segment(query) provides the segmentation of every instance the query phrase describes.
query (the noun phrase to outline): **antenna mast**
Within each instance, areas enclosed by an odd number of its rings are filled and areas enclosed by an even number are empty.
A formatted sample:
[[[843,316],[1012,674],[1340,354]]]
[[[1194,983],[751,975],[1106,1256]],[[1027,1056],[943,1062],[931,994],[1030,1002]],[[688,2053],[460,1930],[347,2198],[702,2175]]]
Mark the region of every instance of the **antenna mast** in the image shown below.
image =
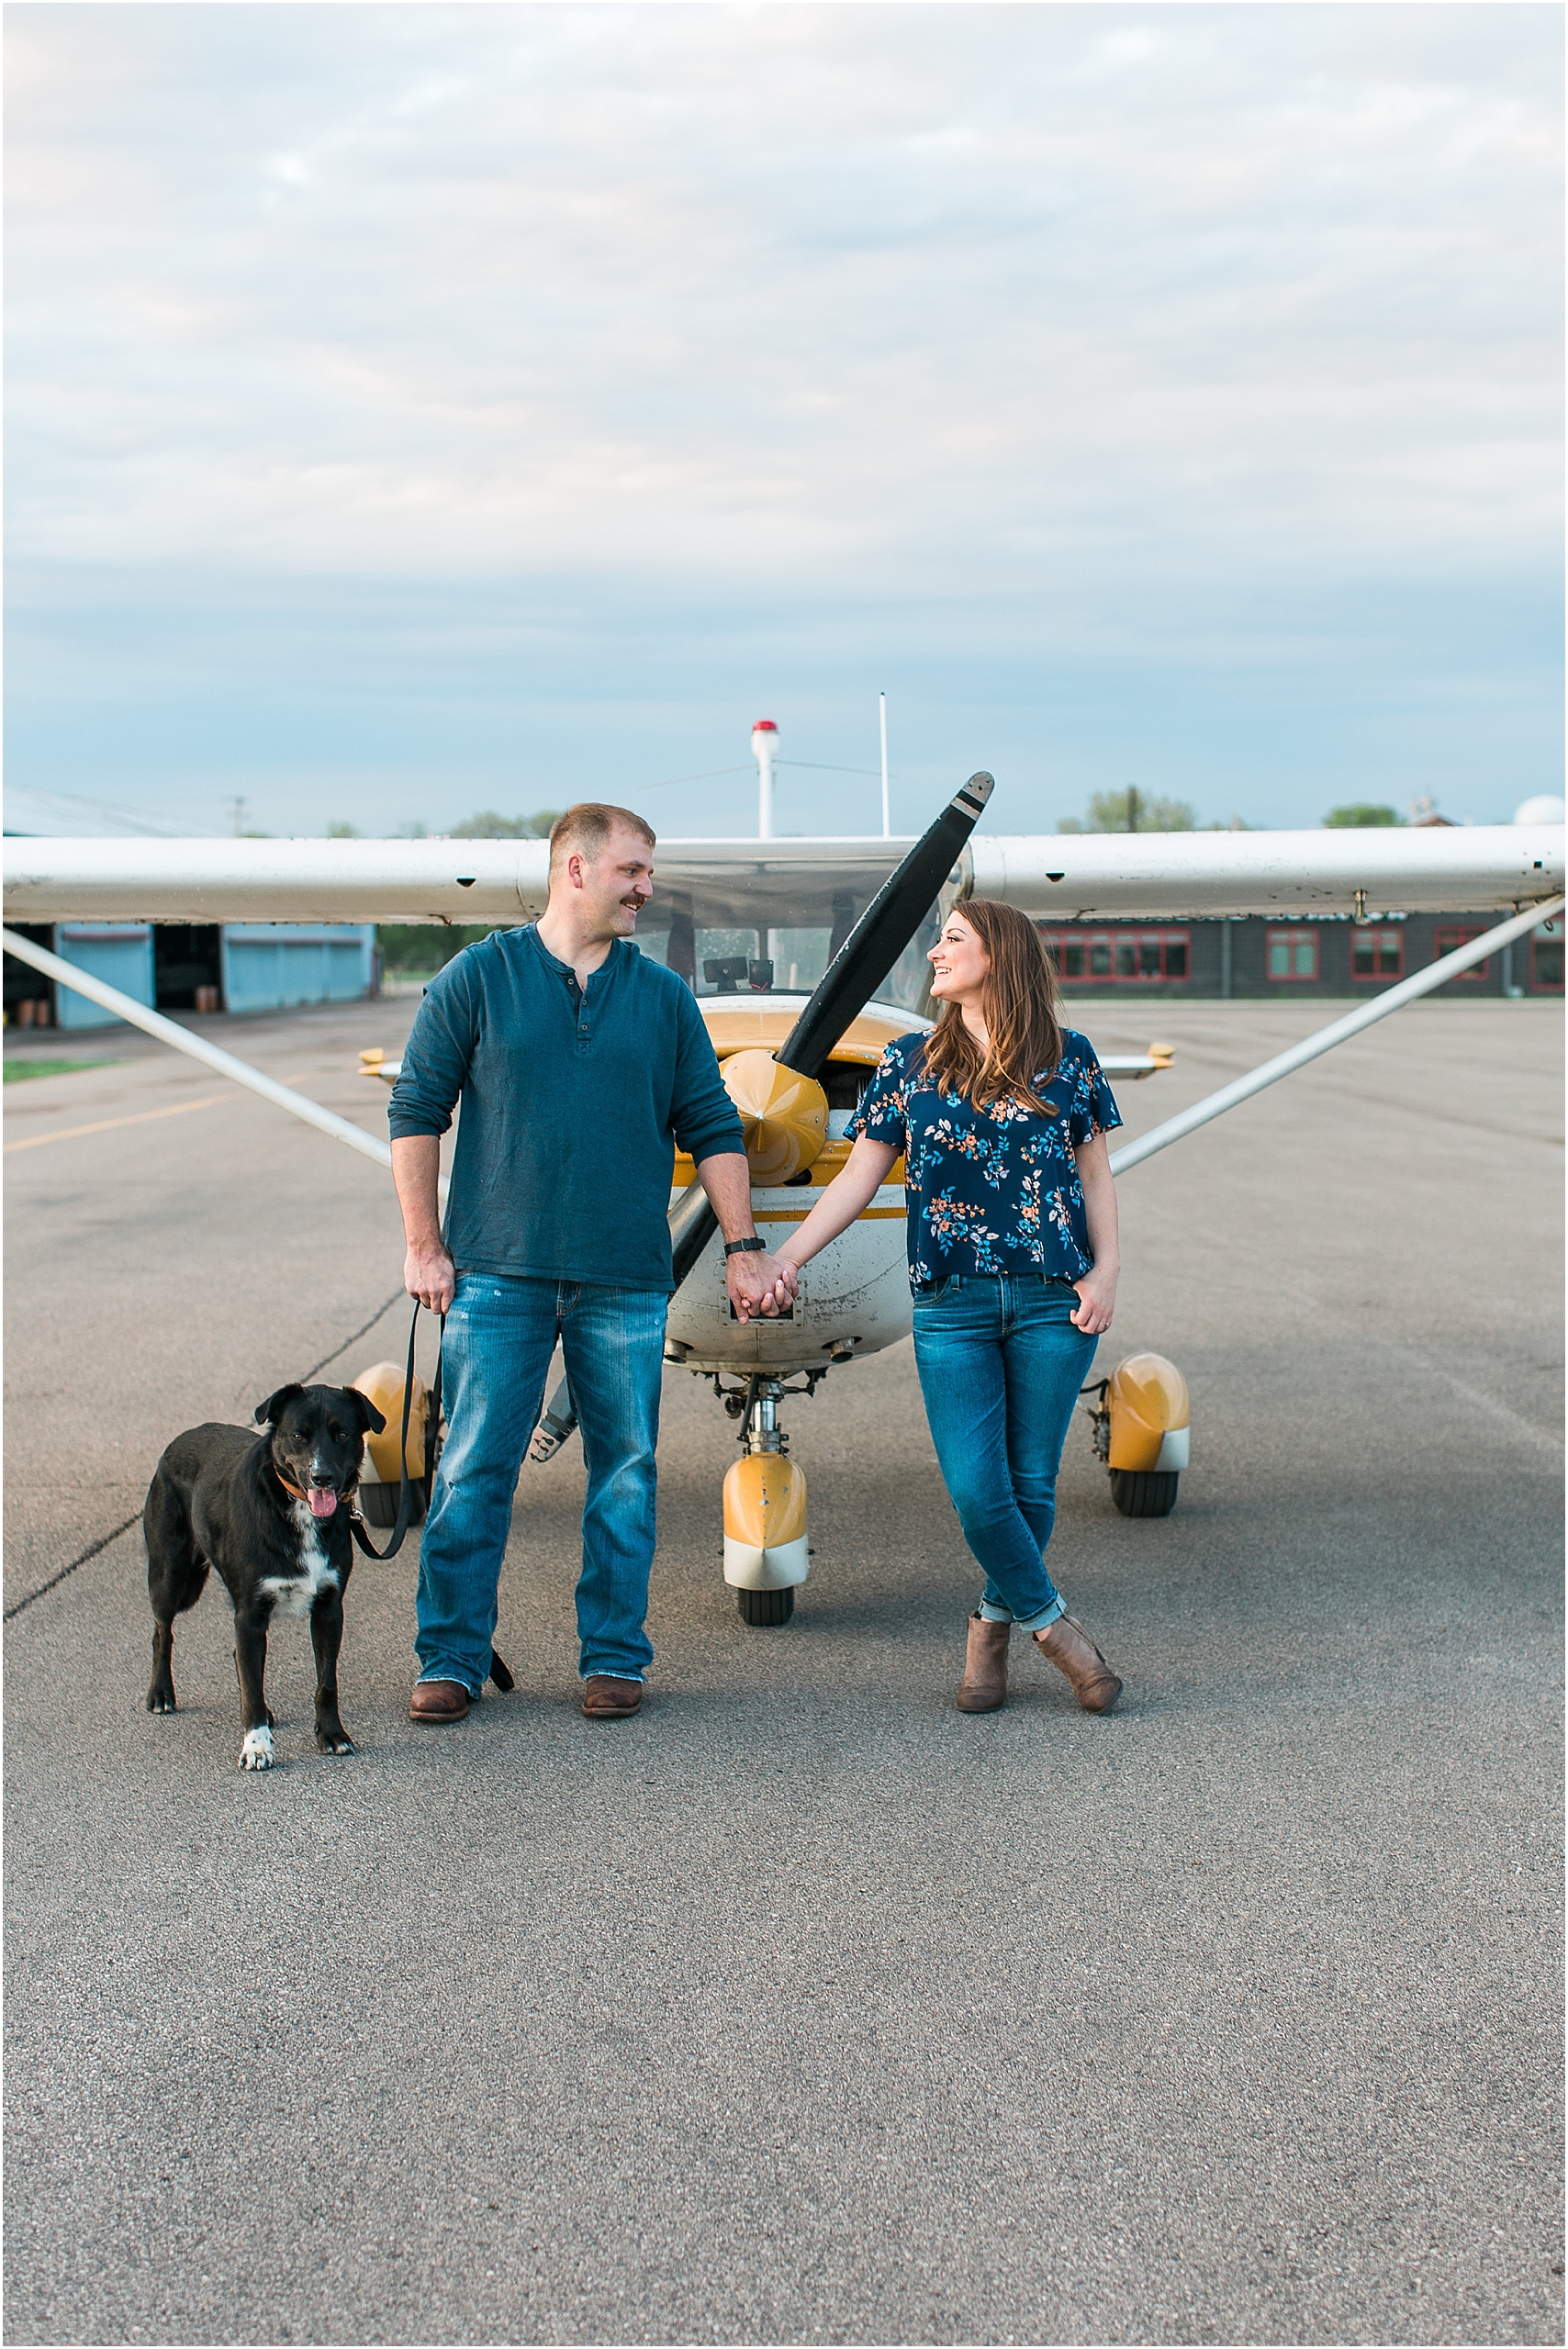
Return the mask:
[[[773,815],[773,766],[778,743],[778,730],[774,721],[764,719],[755,722],[751,739],[752,752],[757,762],[759,777],[758,837],[768,840],[774,836]]]

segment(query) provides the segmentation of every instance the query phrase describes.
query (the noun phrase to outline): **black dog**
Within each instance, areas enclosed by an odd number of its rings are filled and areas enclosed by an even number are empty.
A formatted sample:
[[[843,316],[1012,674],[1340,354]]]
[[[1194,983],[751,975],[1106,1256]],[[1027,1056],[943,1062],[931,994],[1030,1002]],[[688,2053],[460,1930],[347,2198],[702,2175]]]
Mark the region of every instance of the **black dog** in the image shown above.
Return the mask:
[[[229,1425],[209,1424],[186,1431],[167,1447],[152,1479],[143,1514],[152,1611],[154,1671],[146,1707],[161,1714],[177,1709],[171,1668],[174,1616],[194,1606],[214,1565],[233,1600],[244,1738],[238,1766],[264,1771],[274,1762],[271,1713],[263,1696],[268,1627],[275,1607],[309,1617],[317,1672],[316,1739],[322,1751],[341,1754],[355,1751],[338,1717],[337,1664],[343,1626],[342,1599],[353,1561],[348,1507],[360,1476],[365,1432],[381,1432],[386,1423],[367,1398],[353,1389],[286,1384],[257,1407],[255,1418],[269,1425],[259,1437]]]

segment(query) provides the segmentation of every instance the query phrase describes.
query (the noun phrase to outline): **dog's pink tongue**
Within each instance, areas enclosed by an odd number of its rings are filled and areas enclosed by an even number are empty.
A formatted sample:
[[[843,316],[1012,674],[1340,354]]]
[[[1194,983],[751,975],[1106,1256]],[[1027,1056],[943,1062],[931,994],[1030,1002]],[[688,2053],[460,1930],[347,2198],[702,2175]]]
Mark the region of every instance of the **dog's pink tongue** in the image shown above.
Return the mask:
[[[312,1513],[317,1518],[329,1518],[334,1514],[338,1502],[338,1496],[335,1491],[312,1487],[308,1494],[309,1504]]]

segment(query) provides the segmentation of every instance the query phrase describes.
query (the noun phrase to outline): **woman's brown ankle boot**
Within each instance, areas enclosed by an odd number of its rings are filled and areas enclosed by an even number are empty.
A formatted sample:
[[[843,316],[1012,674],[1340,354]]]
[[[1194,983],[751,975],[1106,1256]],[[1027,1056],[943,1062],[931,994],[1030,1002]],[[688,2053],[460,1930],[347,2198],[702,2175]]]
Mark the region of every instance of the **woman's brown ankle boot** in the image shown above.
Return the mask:
[[[1007,1659],[1011,1623],[987,1621],[977,1612],[969,1617],[966,1667],[957,1699],[958,1708],[969,1714],[997,1709],[1005,1704]]]
[[[1081,1624],[1065,1613],[1045,1629],[1031,1635],[1042,1653],[1065,1674],[1082,1708],[1095,1714],[1109,1711],[1124,1686]]]

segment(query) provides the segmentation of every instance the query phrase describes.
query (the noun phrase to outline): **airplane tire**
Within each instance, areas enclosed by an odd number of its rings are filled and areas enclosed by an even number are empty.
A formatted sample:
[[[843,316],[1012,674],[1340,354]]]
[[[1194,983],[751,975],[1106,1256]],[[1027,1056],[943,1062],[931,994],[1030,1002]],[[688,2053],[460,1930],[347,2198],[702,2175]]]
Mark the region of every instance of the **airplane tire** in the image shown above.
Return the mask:
[[[1139,1472],[1113,1469],[1109,1471],[1113,1500],[1122,1515],[1137,1519],[1168,1516],[1175,1505],[1180,1480],[1178,1472]]]
[[[795,1593],[793,1587],[764,1590],[737,1589],[735,1594],[739,1612],[745,1623],[756,1628],[778,1627],[788,1623],[793,1616]]]
[[[381,1529],[391,1529],[396,1523],[400,1486],[389,1483],[364,1483],[360,1486],[358,1495],[359,1505],[367,1524]],[[422,1523],[425,1513],[425,1491],[423,1480],[415,1480],[412,1485],[409,1524],[414,1527]]]

